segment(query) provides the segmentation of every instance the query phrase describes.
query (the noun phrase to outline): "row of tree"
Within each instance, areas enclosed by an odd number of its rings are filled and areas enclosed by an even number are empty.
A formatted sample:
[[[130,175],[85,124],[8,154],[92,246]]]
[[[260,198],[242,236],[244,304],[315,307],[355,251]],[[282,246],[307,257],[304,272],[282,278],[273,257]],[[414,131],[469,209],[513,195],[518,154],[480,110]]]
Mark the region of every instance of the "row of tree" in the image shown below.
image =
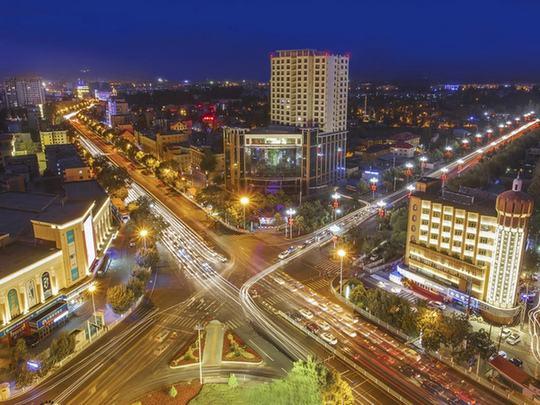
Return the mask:
[[[423,347],[427,350],[436,352],[442,348],[449,351],[452,357],[461,361],[469,361],[475,356],[479,356],[484,359],[488,359],[497,350],[485,330],[473,331],[468,319],[463,315],[455,313],[448,315],[439,310],[427,307],[423,301],[413,307],[409,301],[380,289],[366,289],[363,284],[359,282],[352,290],[349,296],[349,300],[359,307],[410,336],[421,336]]]
[[[133,270],[132,275],[126,284],[119,284],[107,289],[107,301],[115,313],[122,314],[126,312],[133,304],[136,300],[144,294],[145,288],[150,276],[150,271],[140,268]]]

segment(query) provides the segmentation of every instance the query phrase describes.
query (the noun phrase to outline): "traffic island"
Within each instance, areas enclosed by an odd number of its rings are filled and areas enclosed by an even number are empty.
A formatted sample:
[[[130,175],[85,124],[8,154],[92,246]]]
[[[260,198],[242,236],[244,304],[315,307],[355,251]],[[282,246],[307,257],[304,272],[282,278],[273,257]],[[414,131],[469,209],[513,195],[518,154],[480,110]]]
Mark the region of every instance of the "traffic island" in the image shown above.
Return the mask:
[[[199,345],[199,340],[196,334],[189,342],[189,343],[183,346],[174,356],[172,360],[169,365],[170,368],[175,369],[194,365],[199,363],[200,356]],[[201,334],[201,342],[202,350],[204,353],[205,343],[205,333],[204,330]]]
[[[242,339],[231,331],[226,331],[223,341],[222,363],[241,363],[262,364],[262,358],[257,352],[250,347],[246,345]]]

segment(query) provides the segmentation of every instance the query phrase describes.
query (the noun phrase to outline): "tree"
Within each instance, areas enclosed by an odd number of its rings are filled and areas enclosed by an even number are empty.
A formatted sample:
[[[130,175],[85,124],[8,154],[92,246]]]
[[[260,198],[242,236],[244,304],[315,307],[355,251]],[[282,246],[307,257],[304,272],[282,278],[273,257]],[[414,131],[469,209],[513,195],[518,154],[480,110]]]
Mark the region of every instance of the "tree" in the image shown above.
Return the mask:
[[[17,340],[15,347],[11,350],[11,358],[10,367],[15,379],[17,387],[23,387],[28,385],[34,380],[35,374],[30,372],[27,367],[26,361],[28,360],[28,352],[25,340],[21,338]]]
[[[365,302],[367,295],[367,291],[363,283],[359,283],[350,293],[349,297],[350,301],[354,303],[356,305],[361,307],[365,307]]]
[[[135,299],[140,297],[144,292],[146,285],[144,281],[140,279],[135,277],[131,277],[128,281],[127,286],[128,289],[132,291],[133,294]]]
[[[114,312],[118,314],[125,313],[129,309],[132,304],[134,300],[134,295],[132,290],[128,289],[126,285],[119,285],[108,288],[107,293],[107,301],[111,306]]]
[[[173,384],[169,389],[168,394],[171,398],[176,398],[177,394],[178,394],[177,390]]]
[[[237,388],[238,386],[238,381],[236,375],[233,373],[232,373],[229,378],[228,381],[228,386],[233,389]]]
[[[217,164],[217,161],[215,156],[211,150],[209,149],[205,149],[204,154],[201,160],[200,166],[202,171],[206,172],[210,172],[214,171]]]
[[[479,331],[472,332],[468,334],[467,341],[467,347],[469,347],[484,360],[489,359],[497,350],[495,345],[493,341],[491,340],[487,331],[481,328]]]
[[[74,351],[75,347],[75,340],[74,336],[66,333],[64,333],[52,341],[50,348],[50,352],[49,357],[52,364],[54,364],[62,360]]]
[[[143,268],[151,268],[155,266],[159,261],[159,255],[156,248],[152,247],[147,248],[141,247],[137,252],[135,260],[138,265]]]
[[[130,204],[130,218],[133,225],[136,229],[145,229],[149,232],[147,237],[146,235],[147,245],[153,245],[156,240],[160,238],[162,233],[169,225],[162,217],[154,213],[152,201],[146,197],[140,197],[134,201],[134,204]]]

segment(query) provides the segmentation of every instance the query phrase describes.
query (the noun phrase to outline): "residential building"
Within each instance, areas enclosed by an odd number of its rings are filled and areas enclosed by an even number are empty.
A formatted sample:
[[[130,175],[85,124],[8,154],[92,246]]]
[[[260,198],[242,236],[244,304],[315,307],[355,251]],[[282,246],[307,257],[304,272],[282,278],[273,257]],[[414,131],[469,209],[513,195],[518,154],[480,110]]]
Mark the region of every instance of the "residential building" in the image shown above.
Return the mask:
[[[416,148],[412,145],[406,142],[395,142],[391,147],[391,153],[395,155],[396,157],[407,158],[413,158],[415,154]]]
[[[145,133],[139,132],[135,133],[141,149],[148,153],[152,153],[159,159],[164,159],[165,147],[170,144],[186,143],[189,139],[189,135],[187,132],[165,131],[160,131],[156,132],[150,131]]]
[[[39,177],[40,172],[37,155],[35,154],[28,154],[26,155],[8,156],[4,157],[4,166],[6,173],[24,175],[28,183],[31,179]]]
[[[127,123],[128,119],[129,111],[129,107],[127,102],[123,99],[115,95],[111,95],[107,101],[106,114],[106,122],[110,127],[114,128],[118,125]],[[116,94],[115,90],[112,94]]]
[[[522,185],[521,179],[514,180],[512,189],[497,196],[495,200],[487,198],[485,194],[475,193],[451,192],[442,188],[439,179],[424,178],[417,182],[416,191],[410,196],[406,249],[403,265],[397,270],[416,287],[427,290],[431,293],[482,312],[485,318],[496,322],[505,323],[511,321],[517,312],[519,279],[524,249],[526,244],[528,223],[533,211],[533,202],[531,197],[521,191]]]
[[[15,77],[7,79],[4,83],[4,93],[5,103],[8,108],[22,107],[30,105],[41,105],[45,103],[45,93],[41,78],[37,77]]]
[[[26,335],[35,334],[43,335],[48,333],[75,308],[71,306],[87,287],[93,266],[113,235],[113,223],[110,200],[104,190],[94,181],[65,184],[64,195],[38,193],[6,192],[0,193],[0,275],[0,339],[11,342]]]
[[[45,153],[47,164],[47,168],[51,173],[62,177],[65,182],[76,181],[84,181],[92,179],[93,175],[91,170],[87,163],[82,160],[73,144],[61,144],[59,145],[49,145],[45,147]]]
[[[42,149],[49,145],[68,144],[70,143],[68,136],[68,131],[63,129],[50,129],[48,130],[40,131],[40,138]]]
[[[284,50],[274,52],[271,56],[271,120],[274,124],[307,127],[318,127],[325,132],[338,132],[347,130],[347,112],[349,56],[332,54],[320,51],[304,49],[305,50]]]

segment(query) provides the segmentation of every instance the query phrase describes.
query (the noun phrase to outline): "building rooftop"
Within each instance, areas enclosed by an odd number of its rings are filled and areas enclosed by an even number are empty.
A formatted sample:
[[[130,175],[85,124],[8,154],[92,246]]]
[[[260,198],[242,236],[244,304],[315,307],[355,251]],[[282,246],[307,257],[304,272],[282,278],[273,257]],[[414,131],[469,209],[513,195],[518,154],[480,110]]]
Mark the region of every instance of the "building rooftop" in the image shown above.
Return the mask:
[[[3,263],[0,267],[0,281],[5,277],[21,269],[47,257],[59,251],[50,243],[31,244],[20,242],[15,242],[0,248],[0,263]]]
[[[477,195],[471,195],[464,192],[454,192],[447,189],[432,191],[414,191],[412,194],[420,198],[434,202],[443,204],[450,205],[456,208],[472,212],[476,212],[482,215],[491,216],[496,216],[495,204],[493,200],[490,200]],[[424,180],[428,183],[430,178],[424,178],[419,180],[420,181]]]

